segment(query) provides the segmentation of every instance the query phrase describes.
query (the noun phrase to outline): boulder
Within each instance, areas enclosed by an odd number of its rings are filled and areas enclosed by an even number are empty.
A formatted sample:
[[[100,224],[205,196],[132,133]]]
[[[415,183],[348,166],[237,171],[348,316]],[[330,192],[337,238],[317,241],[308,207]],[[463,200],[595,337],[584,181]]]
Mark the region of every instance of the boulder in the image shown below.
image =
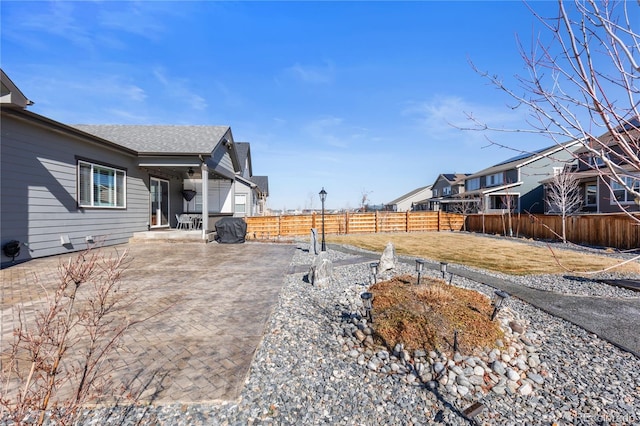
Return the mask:
[[[308,278],[311,284],[318,287],[323,287],[329,285],[332,279],[333,271],[332,263],[328,256],[327,252],[320,252],[318,256],[315,257],[310,269],[308,276]]]
[[[396,265],[397,258],[394,245],[390,242],[388,242],[384,250],[380,259],[379,266],[378,268],[379,272],[383,272],[394,269]]]

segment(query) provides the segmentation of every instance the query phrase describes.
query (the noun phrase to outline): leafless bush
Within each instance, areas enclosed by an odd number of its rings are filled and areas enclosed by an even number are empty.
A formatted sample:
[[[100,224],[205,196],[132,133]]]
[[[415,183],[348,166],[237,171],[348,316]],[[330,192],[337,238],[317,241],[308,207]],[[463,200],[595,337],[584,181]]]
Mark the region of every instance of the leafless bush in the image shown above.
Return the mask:
[[[1,360],[1,374],[0,419],[9,420],[19,424],[43,424],[47,418],[59,424],[72,424],[83,404],[103,398],[109,392],[123,392],[123,389],[112,389],[105,362],[108,354],[115,350],[123,333],[136,322],[127,319],[124,309],[131,300],[128,294],[120,289],[121,277],[128,264],[127,251],[121,254],[108,255],[101,251],[89,248],[67,261],[59,263],[56,293],[51,294],[42,286],[46,299],[46,306],[30,314],[23,307],[19,311],[19,320],[14,332],[14,340],[8,353],[3,353]]]
[[[566,219],[567,215],[578,209],[582,204],[582,196],[580,192],[580,184],[577,178],[569,172],[563,172],[554,176],[553,180],[547,185],[546,201],[548,205],[550,212],[557,212],[561,214],[562,218],[562,242],[567,243],[566,232]]]

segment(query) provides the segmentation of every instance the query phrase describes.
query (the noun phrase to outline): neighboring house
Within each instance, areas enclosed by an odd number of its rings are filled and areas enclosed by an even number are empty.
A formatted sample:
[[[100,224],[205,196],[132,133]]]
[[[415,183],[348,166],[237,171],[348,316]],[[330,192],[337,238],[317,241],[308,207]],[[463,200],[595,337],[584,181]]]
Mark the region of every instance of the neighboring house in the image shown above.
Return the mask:
[[[416,203],[422,200],[426,199],[431,198],[432,193],[431,189],[431,185],[425,186],[415,189],[412,191],[384,205],[384,210],[388,211],[392,211],[401,212],[410,211],[414,210]]]
[[[448,204],[453,199],[452,197],[463,192],[464,192],[464,179],[468,174],[453,173],[451,174],[440,174],[436,179],[431,188],[432,193],[431,197],[417,201],[414,207],[415,210],[441,211],[450,211]]]
[[[268,214],[267,203],[267,199],[269,195],[269,185],[268,176],[251,176],[251,181],[257,185],[257,202],[255,214],[257,216],[264,216]]]
[[[574,175],[579,181],[582,200],[581,212],[601,213],[640,212],[639,201],[635,199],[634,195],[612,177],[611,171],[602,158],[589,150],[586,146],[582,145],[575,153],[577,158],[571,166],[565,170]],[[622,166],[618,173],[624,173],[624,178],[629,188],[640,191],[640,173],[636,168],[630,167],[629,160],[620,148],[617,141],[609,133],[605,133],[599,140],[612,150],[607,157],[613,163]],[[618,134],[623,134],[632,140],[631,146],[640,146],[640,120],[636,117],[623,129],[618,129]],[[546,185],[550,184],[552,179],[547,179],[540,182]],[[549,213],[548,205],[545,212]]]
[[[497,213],[509,210],[517,212],[543,213],[545,204],[543,185],[539,182],[562,171],[566,165],[573,161],[573,154],[581,145],[581,141],[572,141],[567,143],[554,145],[531,153],[525,153],[514,157],[466,177],[464,182],[465,186],[464,194],[457,197],[459,202],[475,206],[474,212]]]
[[[241,170],[236,176],[234,196],[235,204],[235,208],[234,215],[238,217],[257,216],[265,215],[266,205],[266,200],[268,196],[268,176],[253,176],[250,146],[248,142],[236,142],[236,148]]]
[[[228,126],[165,126],[67,125],[29,111],[27,107],[32,104],[1,69],[2,88],[0,95],[1,119],[1,150],[0,177],[2,214],[0,220],[1,247],[11,240],[20,241],[21,250],[15,261],[19,261],[85,249],[88,242],[98,242],[103,245],[126,243],[134,232],[175,227],[177,222],[176,215],[185,212],[197,213],[206,212],[202,227],[202,239],[207,240],[215,222],[220,216],[234,215],[234,181],[241,170],[231,130]],[[3,253],[1,258],[3,266],[14,260]]]

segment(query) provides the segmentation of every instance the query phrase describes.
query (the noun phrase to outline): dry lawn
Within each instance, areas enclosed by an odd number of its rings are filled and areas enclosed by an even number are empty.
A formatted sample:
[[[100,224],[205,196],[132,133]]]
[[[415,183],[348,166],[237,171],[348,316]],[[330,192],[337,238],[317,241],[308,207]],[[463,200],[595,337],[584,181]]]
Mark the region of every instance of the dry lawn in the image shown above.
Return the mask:
[[[397,343],[403,343],[406,350],[424,349],[428,350],[453,351],[454,331],[458,330],[458,343],[460,351],[468,354],[473,352],[475,348],[494,347],[497,339],[501,338],[503,334],[497,322],[489,321],[493,309],[488,298],[477,292],[456,287],[436,279],[423,279],[420,285],[416,285],[416,278],[409,275],[403,275],[371,286],[370,291],[374,294],[373,305],[375,336],[391,351]]]
[[[426,232],[418,233],[370,234],[338,236],[327,236],[327,242],[356,246],[365,249],[379,252],[383,251],[388,242],[392,242],[398,254],[467,265],[489,270],[516,275],[577,273],[601,270],[621,263],[609,257],[582,253],[570,250],[564,250],[536,247],[516,239],[500,239],[466,233],[448,232]],[[632,262],[616,267],[613,271],[635,274],[640,274],[640,263]]]

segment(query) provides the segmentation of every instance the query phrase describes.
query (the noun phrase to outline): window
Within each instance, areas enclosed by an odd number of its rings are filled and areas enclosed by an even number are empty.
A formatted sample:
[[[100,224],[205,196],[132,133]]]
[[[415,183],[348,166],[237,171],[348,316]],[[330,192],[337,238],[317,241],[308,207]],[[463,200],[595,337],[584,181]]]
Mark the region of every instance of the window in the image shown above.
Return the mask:
[[[588,165],[591,167],[600,167],[604,166],[604,162],[602,157],[594,154],[592,154],[588,156]]]
[[[434,197],[438,197],[439,191],[438,189],[434,189],[433,191],[433,195]]]
[[[489,198],[489,208],[495,210],[509,210],[514,211],[517,209],[518,197],[517,195],[491,195]]]
[[[611,182],[612,195],[611,204],[616,204],[616,200],[620,203],[630,203],[634,202],[634,194],[633,194],[626,190],[625,186],[612,179]],[[635,178],[628,176],[622,178],[627,186],[637,192],[640,192],[640,179]]]
[[[492,186],[501,185],[503,182],[503,173],[501,172],[486,177],[487,185],[488,186]]]
[[[125,171],[109,167],[78,160],[78,202],[81,207],[122,208],[126,208],[126,175]]]
[[[595,184],[587,184],[585,187],[585,205],[588,206],[595,206],[597,203],[597,185]]]
[[[235,213],[246,213],[246,194],[236,194],[235,197]]]
[[[467,191],[469,191],[476,190],[480,188],[480,178],[478,177],[475,178],[467,180]]]
[[[442,194],[443,196],[447,196],[451,194],[451,187],[445,187],[444,189],[443,187]]]

